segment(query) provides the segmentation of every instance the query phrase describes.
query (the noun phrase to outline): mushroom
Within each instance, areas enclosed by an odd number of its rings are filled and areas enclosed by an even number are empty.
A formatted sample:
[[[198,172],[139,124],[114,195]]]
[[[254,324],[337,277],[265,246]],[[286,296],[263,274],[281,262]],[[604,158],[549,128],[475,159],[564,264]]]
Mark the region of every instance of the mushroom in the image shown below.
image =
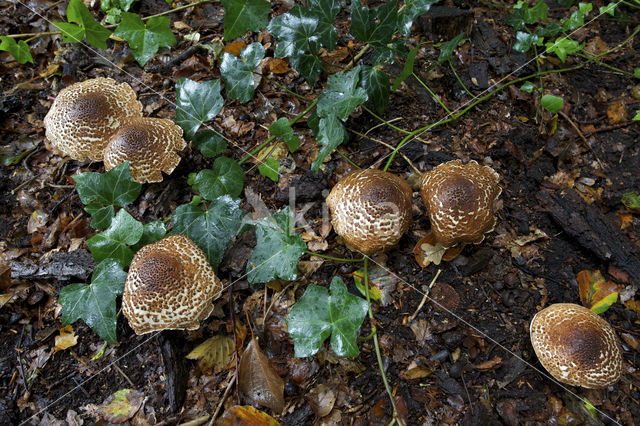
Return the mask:
[[[428,260],[438,264],[444,254],[446,261],[456,257],[467,242],[477,244],[483,241],[484,235],[494,229],[497,220],[494,213],[496,201],[502,191],[498,184],[499,176],[494,170],[487,166],[482,166],[473,160],[466,164],[459,160],[453,160],[436,167],[424,175],[421,185],[421,195],[429,215],[431,226],[431,233],[421,240],[416,247],[416,251],[424,250],[428,247],[433,250]],[[446,249],[452,249],[448,254],[444,253]]]
[[[189,238],[183,235],[172,235],[152,244],[146,245],[135,254],[127,276],[123,296],[122,309],[136,335],[167,329],[196,330],[199,326],[199,321],[207,318],[213,310],[212,301],[220,296],[223,286],[216,276],[203,251]]]
[[[326,200],[332,215],[332,223],[336,233],[340,235],[350,247],[368,255],[383,251],[397,244],[401,237],[407,230],[412,220],[411,208],[412,192],[410,187],[404,179],[387,172],[371,169],[353,171],[338,182],[332,189]]]
[[[71,157],[76,160],[84,160],[88,158],[102,162],[104,149],[110,137],[120,125],[125,118],[133,116],[142,117],[142,104],[136,99],[136,95],[132,88],[126,83],[117,84],[112,78],[95,78],[71,85],[61,90],[44,119],[44,126],[46,130],[46,137],[51,144],[53,149]]]
[[[125,161],[130,161],[130,169],[133,180],[141,183],[150,182],[159,182],[163,180],[161,170],[170,175],[181,159],[175,151],[185,149],[186,143],[182,137],[183,132],[181,128],[169,120],[165,119],[145,117],[133,117],[125,119],[123,123],[111,137],[104,152],[104,162],[106,171],[116,167]]]
[[[612,327],[603,319],[589,309],[579,305],[567,303],[558,303],[550,306],[537,313],[532,320],[530,326],[530,335],[532,346],[542,365],[555,379],[566,384],[591,388],[604,388],[618,381],[622,372],[622,357],[619,343]]]

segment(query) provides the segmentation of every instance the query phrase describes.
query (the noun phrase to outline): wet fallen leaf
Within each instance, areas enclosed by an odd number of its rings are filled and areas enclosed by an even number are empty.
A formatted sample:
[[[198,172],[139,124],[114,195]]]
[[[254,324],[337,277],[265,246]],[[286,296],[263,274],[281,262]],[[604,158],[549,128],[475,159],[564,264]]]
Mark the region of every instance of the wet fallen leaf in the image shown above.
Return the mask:
[[[203,373],[208,375],[222,371],[233,357],[234,349],[234,343],[231,337],[223,335],[216,335],[206,340],[191,351],[185,358],[198,361],[198,366]]]
[[[591,309],[597,313],[601,313],[607,310],[617,300],[619,288],[616,283],[609,281],[605,281],[599,270],[594,271],[584,270],[577,273],[577,279],[579,286],[579,291],[581,302],[584,306]]]
[[[375,265],[368,270],[368,279],[370,291],[370,296],[373,300],[380,301],[383,306],[387,306],[392,300],[392,295],[394,292],[399,279],[397,275],[393,274],[386,268]],[[364,270],[359,270],[352,273],[356,286],[362,295],[365,295],[365,290],[363,281],[364,277]]]
[[[336,395],[334,391],[325,384],[320,384],[315,387],[305,395],[305,398],[309,404],[315,415],[319,418],[321,418],[329,414],[333,408],[336,401]]]
[[[449,312],[455,311],[459,305],[460,298],[456,290],[448,284],[444,283],[437,283],[431,288],[429,296],[435,307],[439,310]]]
[[[249,406],[242,406],[236,405],[224,412],[224,413],[216,423],[216,426],[278,426],[281,424],[266,413]]]
[[[640,300],[630,299],[624,303],[625,308],[634,311],[639,317],[640,315]]]
[[[101,413],[105,420],[112,423],[122,423],[132,418],[143,404],[144,396],[141,392],[131,389],[122,389],[117,391],[105,400],[101,407]]]
[[[60,329],[60,335],[55,337],[55,352],[67,349],[77,344],[77,337],[74,333],[73,328],[70,324]]]
[[[620,219],[620,230],[623,230],[627,228],[633,224],[633,215],[628,213],[616,212],[616,214]]]
[[[277,374],[267,358],[261,351],[257,342],[255,339],[251,339],[241,358],[239,377],[239,382],[240,388],[243,393],[252,403],[267,407],[279,414],[283,411],[285,403],[284,398],[284,382],[281,377]]]
[[[272,73],[277,74],[284,74],[288,72],[289,71],[289,67],[287,61],[281,58],[271,58],[269,62],[269,69]]]
[[[503,361],[501,357],[497,356],[492,359],[481,363],[474,366],[474,368],[480,371],[488,371],[493,370],[499,367],[503,364]]]
[[[609,120],[609,124],[616,124],[627,120],[626,102],[622,99],[618,99],[620,100],[613,101],[609,106],[607,110],[607,115]]]
[[[411,364],[407,370],[400,373],[401,377],[407,380],[419,379],[431,376],[433,373],[432,369],[426,366],[420,365],[422,366],[411,366]]]
[[[423,268],[427,267],[430,263],[434,263],[435,265],[439,265],[443,258],[445,250],[441,243],[435,241],[432,233],[429,234],[421,239],[420,239],[414,248],[413,252],[417,263]]]
[[[0,291],[3,291],[9,288],[11,284],[11,268],[9,264],[3,261],[0,261]]]
[[[234,41],[230,43],[229,43],[224,47],[223,52],[238,56],[240,55],[240,51],[245,47],[246,47],[246,43],[245,43],[241,41]]]

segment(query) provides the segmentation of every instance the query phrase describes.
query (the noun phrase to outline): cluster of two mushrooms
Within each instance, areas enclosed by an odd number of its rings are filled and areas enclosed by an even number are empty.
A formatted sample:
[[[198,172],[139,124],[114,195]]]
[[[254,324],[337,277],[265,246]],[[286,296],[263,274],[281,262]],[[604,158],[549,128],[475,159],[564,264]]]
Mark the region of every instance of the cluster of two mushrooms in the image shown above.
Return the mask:
[[[103,161],[107,170],[114,168],[125,161],[129,161],[132,178],[139,183],[162,181],[162,171],[170,175],[181,159],[175,151],[183,149],[187,144],[182,137],[182,129],[169,120],[142,116],[142,106],[132,88],[126,83],[119,84],[109,78],[95,78],[68,86],[60,91],[44,120],[46,131],[46,137],[54,150],[62,153],[76,160],[86,160]]]

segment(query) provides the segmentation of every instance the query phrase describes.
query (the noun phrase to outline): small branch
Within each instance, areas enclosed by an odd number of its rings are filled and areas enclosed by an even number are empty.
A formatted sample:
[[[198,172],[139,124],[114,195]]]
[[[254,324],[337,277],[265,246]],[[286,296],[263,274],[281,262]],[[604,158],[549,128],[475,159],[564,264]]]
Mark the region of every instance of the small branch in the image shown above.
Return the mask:
[[[213,425],[215,420],[218,416],[223,406],[225,401],[229,394],[231,389],[236,381],[236,380],[235,376],[232,376],[231,380],[230,380],[220,401],[216,409],[216,410],[212,416],[210,421],[207,426],[211,426]]]
[[[423,297],[421,301],[413,315],[408,319],[407,323],[409,323],[413,321],[417,315],[424,305],[427,299],[431,289],[435,283],[441,272],[441,271],[439,268],[436,274],[432,280],[428,288],[424,293]]]
[[[564,118],[576,131],[580,137],[592,153],[603,171],[606,168],[588,141],[579,128],[571,118],[562,111],[558,111],[558,114]]]

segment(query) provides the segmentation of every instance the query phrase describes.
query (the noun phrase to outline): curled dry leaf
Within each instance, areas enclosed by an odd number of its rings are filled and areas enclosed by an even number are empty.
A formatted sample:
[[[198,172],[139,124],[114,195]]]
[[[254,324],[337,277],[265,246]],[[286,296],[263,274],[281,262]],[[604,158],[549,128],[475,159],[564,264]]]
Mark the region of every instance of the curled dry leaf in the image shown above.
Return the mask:
[[[243,393],[252,403],[270,408],[274,412],[279,414],[283,411],[285,403],[284,398],[284,382],[271,365],[267,357],[262,353],[256,340],[252,338],[241,357],[239,379],[240,388]]]
[[[333,408],[336,401],[336,394],[331,388],[324,384],[320,384],[313,388],[305,397],[315,415],[319,418],[321,418],[329,414]]]
[[[216,335],[206,340],[191,351],[186,357],[187,359],[198,360],[198,367],[203,373],[208,375],[222,371],[227,365],[232,358],[233,354],[233,349],[234,343],[232,337],[221,335]]]
[[[74,333],[73,329],[71,325],[68,325],[60,329],[60,335],[55,337],[55,352],[67,349],[77,344],[77,337]]]
[[[285,60],[281,58],[271,58],[269,61],[269,69],[272,73],[277,74],[284,74],[288,72],[289,71],[289,67],[286,60]]]
[[[278,426],[281,424],[267,414],[250,406],[242,406],[236,405],[227,410],[216,423],[216,426]]]

